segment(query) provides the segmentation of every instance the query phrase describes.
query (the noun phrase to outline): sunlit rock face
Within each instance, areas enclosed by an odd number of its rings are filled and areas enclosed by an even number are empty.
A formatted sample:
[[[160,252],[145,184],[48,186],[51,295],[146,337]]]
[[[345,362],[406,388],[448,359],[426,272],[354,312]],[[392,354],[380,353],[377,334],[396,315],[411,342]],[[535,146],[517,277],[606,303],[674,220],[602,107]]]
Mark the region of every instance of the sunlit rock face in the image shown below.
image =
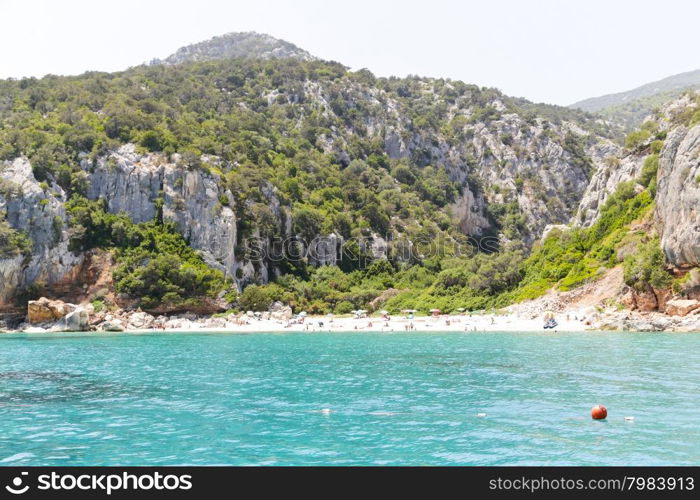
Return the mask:
[[[700,183],[698,182],[700,173],[700,125],[692,128],[680,127],[669,133],[660,155],[656,204],[656,214],[661,234],[661,244],[669,262],[679,267],[700,266]]]

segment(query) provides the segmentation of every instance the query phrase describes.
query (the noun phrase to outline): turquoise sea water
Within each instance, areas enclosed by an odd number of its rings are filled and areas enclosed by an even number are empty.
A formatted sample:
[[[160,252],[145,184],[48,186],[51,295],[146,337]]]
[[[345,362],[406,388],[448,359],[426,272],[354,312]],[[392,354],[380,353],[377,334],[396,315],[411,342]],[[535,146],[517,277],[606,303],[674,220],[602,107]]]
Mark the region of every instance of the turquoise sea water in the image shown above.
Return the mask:
[[[603,465],[700,464],[700,334],[569,333],[373,333],[321,334],[150,334],[0,335],[0,465],[161,465],[184,464],[290,465],[295,464],[366,464]],[[588,413],[595,403],[605,404],[610,412],[607,421],[592,421]]]

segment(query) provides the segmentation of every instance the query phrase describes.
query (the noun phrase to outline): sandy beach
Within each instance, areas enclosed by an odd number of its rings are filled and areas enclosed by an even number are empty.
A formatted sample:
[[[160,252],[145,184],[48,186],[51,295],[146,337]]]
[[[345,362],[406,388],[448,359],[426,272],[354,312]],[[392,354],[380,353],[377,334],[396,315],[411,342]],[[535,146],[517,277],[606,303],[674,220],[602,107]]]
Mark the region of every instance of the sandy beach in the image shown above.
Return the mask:
[[[423,332],[480,332],[583,331],[592,328],[574,319],[560,321],[558,326],[552,330],[543,329],[543,320],[522,318],[514,315],[498,315],[450,316],[444,315],[439,317],[423,316],[410,319],[403,316],[395,316],[387,320],[377,317],[359,318],[345,317],[307,316],[303,323],[288,322],[279,320],[248,318],[244,325],[228,320],[225,326],[212,327],[203,322],[194,321],[183,327],[160,329],[145,329],[129,330],[132,334],[157,331],[178,332],[204,331],[215,333],[297,332],[350,332],[354,331],[391,332],[404,332],[408,331]]]

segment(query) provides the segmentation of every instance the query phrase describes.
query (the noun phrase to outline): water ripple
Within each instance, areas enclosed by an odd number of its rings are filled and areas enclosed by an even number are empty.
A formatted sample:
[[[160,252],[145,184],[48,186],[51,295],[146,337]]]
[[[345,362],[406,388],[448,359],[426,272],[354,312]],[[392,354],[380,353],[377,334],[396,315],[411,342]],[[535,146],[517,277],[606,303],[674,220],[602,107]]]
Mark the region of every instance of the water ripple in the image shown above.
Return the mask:
[[[281,465],[328,464],[618,465],[698,464],[700,460],[700,425],[696,417],[700,401],[700,336],[669,334],[561,333],[556,335],[504,333],[411,333],[377,334],[367,332],[344,334],[311,334],[208,335],[202,334],[112,335],[7,335],[0,337],[0,460],[5,465],[173,465],[198,464]],[[595,422],[588,417],[591,405],[604,402],[610,410],[607,422]]]

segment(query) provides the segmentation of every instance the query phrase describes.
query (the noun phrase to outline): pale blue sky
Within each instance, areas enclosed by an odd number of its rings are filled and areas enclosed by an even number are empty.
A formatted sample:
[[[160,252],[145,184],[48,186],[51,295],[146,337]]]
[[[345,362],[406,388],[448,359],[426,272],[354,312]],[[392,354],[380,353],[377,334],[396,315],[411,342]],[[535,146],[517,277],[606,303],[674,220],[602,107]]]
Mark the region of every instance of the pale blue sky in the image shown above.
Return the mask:
[[[446,77],[498,88],[509,94],[543,102],[566,104],[588,97],[624,90],[677,73],[700,68],[697,34],[700,2],[689,0],[646,1],[610,0],[563,1],[545,0],[420,1],[356,0],[349,1],[279,0],[218,1],[214,0],[125,0],[115,1],[85,0],[0,0],[0,78],[57,74],[78,74],[87,70],[113,71],[142,63],[154,57],[165,57],[181,46],[232,31],[259,31],[290,41],[320,57],[335,60],[357,69],[366,67],[379,76],[416,74],[424,76]]]

